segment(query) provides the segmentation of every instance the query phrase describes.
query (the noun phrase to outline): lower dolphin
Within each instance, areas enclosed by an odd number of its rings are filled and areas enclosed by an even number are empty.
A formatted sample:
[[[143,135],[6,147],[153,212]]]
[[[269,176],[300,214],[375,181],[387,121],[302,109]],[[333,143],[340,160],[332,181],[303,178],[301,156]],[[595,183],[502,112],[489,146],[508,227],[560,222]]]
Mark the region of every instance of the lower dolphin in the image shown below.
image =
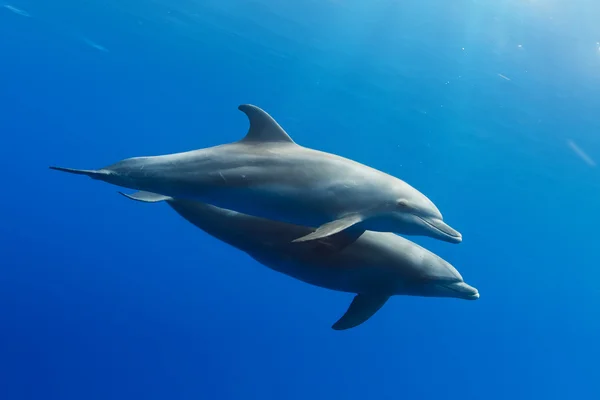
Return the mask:
[[[400,236],[390,233],[367,231],[360,233],[343,232],[313,241],[291,243],[293,238],[310,233],[316,229],[256,217],[194,201],[168,198],[167,203],[181,216],[210,235],[246,253],[266,267],[310,284],[328,289],[357,294],[346,312],[332,327],[335,331],[357,327],[375,314],[392,295],[406,295],[430,297],[448,297],[471,300],[479,299],[478,290],[465,283],[461,275],[451,264],[424,248]]]

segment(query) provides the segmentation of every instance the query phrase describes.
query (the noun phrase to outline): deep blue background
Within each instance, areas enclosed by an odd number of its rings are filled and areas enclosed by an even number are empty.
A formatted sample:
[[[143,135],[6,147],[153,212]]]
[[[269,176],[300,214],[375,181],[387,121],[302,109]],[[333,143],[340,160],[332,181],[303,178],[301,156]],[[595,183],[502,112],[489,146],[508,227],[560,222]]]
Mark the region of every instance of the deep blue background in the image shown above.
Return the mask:
[[[452,0],[193,0],[6,0],[0,11],[0,374],[0,399],[447,399],[600,399],[598,363],[600,352],[598,237],[600,188],[599,169],[577,154],[572,143],[600,163],[600,4],[591,0]],[[254,103],[271,113],[298,143],[349,157],[400,177],[425,193],[439,206],[448,222],[464,234],[464,243],[453,245],[424,238],[411,238],[450,261],[482,295],[476,303],[453,299],[394,298],[373,318],[358,328],[338,333],[329,328],[349,304],[353,296],[312,287],[269,270],[190,225],[164,205],[145,205],[125,200],[109,185],[48,170],[49,164],[94,169],[126,157],[183,151],[238,140],[247,130],[247,119],[235,108],[242,103]]]

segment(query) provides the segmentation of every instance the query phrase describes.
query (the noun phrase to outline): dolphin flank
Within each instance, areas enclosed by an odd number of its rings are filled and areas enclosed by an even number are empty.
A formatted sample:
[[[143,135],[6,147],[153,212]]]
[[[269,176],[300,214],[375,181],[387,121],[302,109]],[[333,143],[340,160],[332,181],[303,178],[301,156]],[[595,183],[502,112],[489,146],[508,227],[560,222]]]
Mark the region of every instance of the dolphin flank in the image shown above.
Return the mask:
[[[349,229],[357,234],[366,230],[412,235],[427,236],[452,243],[461,243],[462,235],[445,223],[439,210],[426,196],[402,180],[352,160],[332,154],[303,147],[297,144],[270,115],[258,107],[246,104],[238,107],[249,118],[250,126],[245,137],[240,141],[202,149],[167,155],[129,158],[97,170],[82,170],[58,167],[49,167],[56,170],[82,175],[141,192],[129,195],[131,199],[154,202],[167,197],[197,201],[255,216],[307,227],[319,227],[314,231],[292,239],[295,243],[320,239]]]

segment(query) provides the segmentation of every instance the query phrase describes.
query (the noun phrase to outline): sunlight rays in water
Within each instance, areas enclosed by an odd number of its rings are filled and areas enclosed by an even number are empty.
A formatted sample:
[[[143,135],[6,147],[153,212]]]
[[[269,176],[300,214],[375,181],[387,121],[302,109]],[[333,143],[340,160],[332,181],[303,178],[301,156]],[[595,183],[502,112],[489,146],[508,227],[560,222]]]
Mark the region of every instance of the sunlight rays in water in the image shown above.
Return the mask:
[[[47,27],[51,27],[52,29],[57,28],[56,31],[76,38],[87,45],[99,51],[106,53],[110,51],[105,47],[82,35],[79,35],[76,33],[65,30],[63,25],[59,27],[54,21],[50,20],[45,20],[39,17],[35,18],[27,11],[21,8],[9,4],[5,4],[0,6],[0,8],[3,8],[17,15],[28,18],[32,18],[44,24],[47,24]]]
[[[109,52],[109,50],[103,46],[96,43],[88,38],[82,37],[82,41],[91,47],[103,52]]]
[[[581,159],[588,165],[592,167],[596,167],[596,162],[586,153],[579,147],[576,143],[569,139],[568,141],[567,139],[567,144],[576,155]]]
[[[31,17],[31,15],[26,11],[22,9],[16,7],[9,4],[4,4],[2,7],[18,15],[25,17]]]

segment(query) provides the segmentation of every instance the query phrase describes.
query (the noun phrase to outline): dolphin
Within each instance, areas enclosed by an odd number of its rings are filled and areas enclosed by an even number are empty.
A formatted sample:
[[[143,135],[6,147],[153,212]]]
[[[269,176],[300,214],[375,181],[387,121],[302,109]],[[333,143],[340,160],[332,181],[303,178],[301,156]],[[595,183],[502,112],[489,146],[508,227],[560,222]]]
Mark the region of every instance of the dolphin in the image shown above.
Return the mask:
[[[400,236],[390,233],[367,231],[360,234],[358,238],[354,237],[355,232],[343,232],[306,242],[292,243],[293,238],[309,234],[316,229],[256,217],[194,201],[177,199],[166,199],[167,203],[180,215],[192,224],[214,237],[246,253],[255,260],[269,268],[309,284],[328,289],[356,294],[347,311],[331,328],[338,330],[344,330],[358,326],[375,314],[392,295],[405,295],[431,297],[446,297],[473,300],[480,298],[478,290],[466,284],[457,270],[450,264],[435,254]]]
[[[194,200],[255,216],[308,227],[319,227],[315,231],[303,237],[293,238],[294,242],[316,240],[350,228],[358,233],[367,230],[431,237],[451,243],[461,243],[462,235],[444,222],[442,215],[434,203],[423,194],[402,180],[347,158],[298,145],[270,115],[256,106],[245,104],[238,107],[249,119],[249,130],[244,138],[236,142],[186,152],[156,156],[129,158],[97,170],[83,170],[50,166],[51,169],[82,175],[141,192],[128,195],[132,199],[147,202],[155,202],[171,198]]]

